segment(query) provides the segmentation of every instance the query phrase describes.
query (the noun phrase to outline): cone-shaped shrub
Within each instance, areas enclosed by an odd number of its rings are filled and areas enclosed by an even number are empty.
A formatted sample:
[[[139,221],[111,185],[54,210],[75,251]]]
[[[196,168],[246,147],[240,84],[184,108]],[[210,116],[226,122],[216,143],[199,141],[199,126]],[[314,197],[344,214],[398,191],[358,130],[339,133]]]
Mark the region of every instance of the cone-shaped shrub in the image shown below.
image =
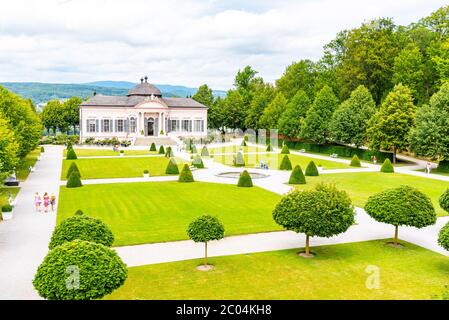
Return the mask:
[[[66,187],[69,188],[73,188],[82,187],[82,184],[79,173],[77,172],[72,172],[67,181]]]
[[[252,179],[250,175],[247,170],[244,170],[240,175],[237,186],[240,187],[253,187]]]
[[[201,156],[206,157],[208,157],[210,155],[207,147],[205,146],[204,145],[201,152]]]
[[[44,147],[42,145],[40,149],[41,153],[44,153],[45,151]]]
[[[352,158],[350,164],[350,166],[355,167],[361,167],[361,163],[357,155],[355,154]]]
[[[315,161],[310,161],[310,162],[306,168],[305,175],[306,176],[319,176],[319,173],[317,168],[314,162]]]
[[[281,154],[288,154],[290,153],[289,150],[288,146],[285,144],[284,144],[281,151]]]
[[[204,166],[201,156],[197,155],[196,155],[193,160],[192,163],[193,166],[197,168],[204,168]]]
[[[195,145],[193,143],[191,146],[191,153],[193,154],[197,153],[197,149]]]
[[[157,151],[155,143],[153,142],[150,147],[150,151]]]
[[[165,155],[167,158],[170,158],[174,156],[173,150],[172,149],[170,145],[169,147],[167,147]]]
[[[241,144],[241,146],[247,146],[246,142],[244,139]]]
[[[177,164],[175,158],[170,158],[170,159],[166,168],[166,174],[179,174],[179,169]]]
[[[266,150],[268,152],[272,152],[273,150],[273,146],[272,148],[271,144],[268,144]]]
[[[189,164],[185,164],[179,176],[178,182],[194,182],[193,176],[191,171],[188,165]]]
[[[243,154],[240,152],[238,152],[234,158],[233,164],[237,167],[241,167],[245,166],[245,163]]]
[[[284,155],[283,159],[282,160],[280,165],[279,170],[292,170],[292,165],[289,159],[288,155]]]
[[[157,153],[161,154],[165,154],[165,150],[163,145],[161,145],[159,149],[159,152]]]
[[[382,166],[380,171],[386,173],[394,173],[394,168],[390,160],[390,159],[386,158]]]
[[[72,172],[77,172],[79,177],[81,178],[81,175],[78,167],[75,162],[72,162],[67,172],[66,178],[68,179],[70,176]]]
[[[289,184],[306,184],[306,180],[303,172],[300,166],[298,165],[296,165],[291,174],[289,180]]]
[[[79,215],[78,216],[84,215],[84,212],[80,209],[78,209],[74,214],[75,216]]]
[[[67,149],[67,153],[66,158],[68,160],[76,160],[77,158],[77,156],[73,148],[69,148],[71,149]]]

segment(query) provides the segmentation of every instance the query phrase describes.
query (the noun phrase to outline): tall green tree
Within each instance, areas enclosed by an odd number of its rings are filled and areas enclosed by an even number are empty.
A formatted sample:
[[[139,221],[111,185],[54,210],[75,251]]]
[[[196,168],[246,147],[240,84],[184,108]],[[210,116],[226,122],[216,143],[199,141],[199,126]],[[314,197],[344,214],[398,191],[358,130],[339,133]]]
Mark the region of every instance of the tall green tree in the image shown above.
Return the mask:
[[[449,37],[449,5],[446,6],[442,7],[432,13],[428,16],[421,19],[418,24],[424,26],[439,35],[440,40],[441,39]]]
[[[63,109],[63,120],[65,125],[70,126],[72,127],[74,132],[75,132],[76,126],[79,125],[79,109],[81,102],[82,104],[82,99],[79,97],[71,97],[63,103],[62,107]]]
[[[208,111],[207,118],[208,116],[208,128],[213,129],[218,129],[222,131],[223,133],[225,124],[224,121],[225,116],[224,111],[224,101],[221,97],[217,97],[214,102],[210,107]]]
[[[247,115],[247,111],[244,99],[240,92],[236,90],[229,90],[226,97],[223,101],[223,123],[227,128],[236,129],[244,129],[245,127],[244,122]]]
[[[393,162],[396,163],[396,154],[398,149],[405,149],[408,145],[408,139],[409,133],[414,123],[414,119],[416,111],[416,107],[413,102],[412,94],[410,89],[402,84],[398,84],[394,88],[386,97],[380,108],[370,120],[368,125],[367,136],[372,148],[389,150],[393,150]]]
[[[361,85],[352,92],[350,97],[346,100],[338,107],[333,116],[330,127],[331,127],[332,137],[337,141],[347,144],[353,144],[359,147],[365,143],[366,139],[366,133],[368,122],[376,111],[376,105],[368,89],[362,85]]]
[[[56,130],[59,129],[62,131],[66,131],[64,129],[68,127],[68,125],[64,117],[65,111],[63,106],[59,100],[49,100],[43,109],[41,115],[42,122],[45,128],[49,131],[50,129],[53,130],[53,133],[56,134]]]
[[[291,138],[297,138],[300,134],[302,122],[305,117],[308,110],[310,108],[311,102],[307,95],[303,90],[299,90],[292,99],[288,102],[287,107],[285,111],[282,115],[279,121],[278,127],[281,134]]]
[[[11,127],[8,121],[0,114],[0,183],[3,182],[4,178],[15,168],[18,163],[19,159],[19,145],[16,140],[14,132]]]
[[[267,83],[263,83],[256,86],[254,91],[253,96],[245,121],[245,127],[255,130],[255,131],[261,128],[259,124],[260,118],[264,111],[268,106],[270,102],[274,99],[276,93],[274,88],[271,84]]]
[[[315,66],[313,62],[309,60],[302,60],[293,63],[287,67],[284,73],[281,78],[276,81],[276,87],[279,91],[283,93],[285,97],[289,100],[300,90],[304,91],[308,94],[309,98],[313,98],[314,91],[315,75]]]
[[[192,97],[192,99],[206,106],[210,107],[212,106],[214,102],[214,98],[212,90],[206,85],[208,84],[204,84],[199,87],[197,91]]]
[[[268,130],[271,129],[278,129],[278,122],[283,113],[286,109],[287,105],[287,100],[280,91],[273,100],[269,103],[268,107],[264,110],[259,122],[260,126]]]

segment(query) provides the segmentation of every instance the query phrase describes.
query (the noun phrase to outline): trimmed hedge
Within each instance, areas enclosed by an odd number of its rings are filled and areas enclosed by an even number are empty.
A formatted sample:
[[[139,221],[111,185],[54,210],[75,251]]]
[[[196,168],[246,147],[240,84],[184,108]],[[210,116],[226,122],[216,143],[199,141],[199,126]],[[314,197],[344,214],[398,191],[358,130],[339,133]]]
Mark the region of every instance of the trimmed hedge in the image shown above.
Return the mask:
[[[245,165],[244,157],[242,153],[241,152],[237,152],[237,153],[233,160],[233,165],[237,167],[244,167]]]
[[[49,245],[50,250],[58,246],[76,239],[98,243],[110,247],[114,241],[114,237],[111,230],[102,220],[90,217],[83,214],[81,215],[77,214],[63,221],[55,227]]]
[[[305,172],[305,176],[319,176],[319,172],[314,162],[315,161],[310,161],[306,168]]]
[[[161,145],[158,152],[160,154],[165,154],[165,150],[163,145]]]
[[[296,165],[293,170],[290,176],[288,184],[306,184],[306,179],[302,170],[300,166],[298,165]]]
[[[75,240],[58,246],[49,252],[37,270],[33,282],[34,287],[42,298],[53,300],[82,300],[99,299],[111,293],[116,289],[123,285],[128,275],[126,266],[115,251],[101,244],[79,240]]]
[[[447,212],[449,212],[449,189],[448,189],[440,196],[439,200],[439,204],[441,208]]]
[[[165,173],[168,174],[179,174],[179,169],[177,164],[175,158],[170,158],[170,159],[167,165]]]
[[[289,148],[286,144],[284,144],[280,153],[283,154],[288,154],[290,153]]]
[[[355,167],[361,167],[361,163],[360,160],[356,154],[352,157],[350,164],[350,166]]]
[[[252,179],[250,175],[247,170],[244,170],[240,175],[237,186],[240,187],[253,187]]]
[[[449,223],[448,223],[440,230],[438,238],[438,244],[446,250],[448,250],[449,252]]]
[[[72,162],[69,167],[66,177],[68,180],[72,172],[74,172],[78,173],[78,174],[81,179],[81,175],[78,167],[76,163],[74,162]]]
[[[82,184],[79,173],[77,172],[72,172],[67,181],[66,186],[68,188],[73,188],[82,187]]]
[[[71,149],[67,149],[67,153],[66,158],[68,160],[76,160],[77,158],[77,156],[73,148],[69,148]]]
[[[200,169],[204,168],[204,164],[200,155],[196,155],[193,160],[192,163],[193,166]]]
[[[394,173],[394,168],[390,160],[386,158],[382,166],[380,171],[384,173]]]
[[[284,155],[284,156],[280,164],[279,169],[280,170],[292,170],[292,165],[289,159],[288,155]]]
[[[210,155],[207,147],[205,146],[204,145],[201,151],[201,156],[206,157],[208,157]]]
[[[150,151],[157,151],[155,143],[153,142],[150,147]]]
[[[183,168],[179,176],[178,182],[186,183],[187,182],[194,182],[194,179],[192,173],[188,164],[184,164]]]
[[[443,160],[438,163],[438,168],[437,166],[436,171],[441,172],[449,173],[449,161],[447,160]]]
[[[266,151],[268,152],[272,152],[273,150],[273,148],[271,144],[269,143],[267,146]]]
[[[1,207],[1,212],[12,212],[13,208],[13,206],[9,204],[6,204]]]

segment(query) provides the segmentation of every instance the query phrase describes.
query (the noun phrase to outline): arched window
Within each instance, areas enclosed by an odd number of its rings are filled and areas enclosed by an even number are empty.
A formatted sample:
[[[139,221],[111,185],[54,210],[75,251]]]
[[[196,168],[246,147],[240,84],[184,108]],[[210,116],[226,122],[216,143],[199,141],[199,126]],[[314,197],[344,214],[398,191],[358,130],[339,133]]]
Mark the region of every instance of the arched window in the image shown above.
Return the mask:
[[[131,133],[135,133],[137,128],[136,127],[136,118],[134,117],[130,117],[130,121],[129,119],[130,123],[129,121],[130,127],[129,125],[130,131]]]

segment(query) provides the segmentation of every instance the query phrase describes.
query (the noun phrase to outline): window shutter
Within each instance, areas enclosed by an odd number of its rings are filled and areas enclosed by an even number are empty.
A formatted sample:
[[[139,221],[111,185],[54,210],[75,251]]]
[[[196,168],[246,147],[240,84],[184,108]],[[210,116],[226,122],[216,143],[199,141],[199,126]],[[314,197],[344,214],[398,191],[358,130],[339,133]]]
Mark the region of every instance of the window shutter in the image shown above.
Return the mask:
[[[95,131],[98,132],[99,132],[99,121],[97,118],[95,121],[96,126],[95,124]]]

